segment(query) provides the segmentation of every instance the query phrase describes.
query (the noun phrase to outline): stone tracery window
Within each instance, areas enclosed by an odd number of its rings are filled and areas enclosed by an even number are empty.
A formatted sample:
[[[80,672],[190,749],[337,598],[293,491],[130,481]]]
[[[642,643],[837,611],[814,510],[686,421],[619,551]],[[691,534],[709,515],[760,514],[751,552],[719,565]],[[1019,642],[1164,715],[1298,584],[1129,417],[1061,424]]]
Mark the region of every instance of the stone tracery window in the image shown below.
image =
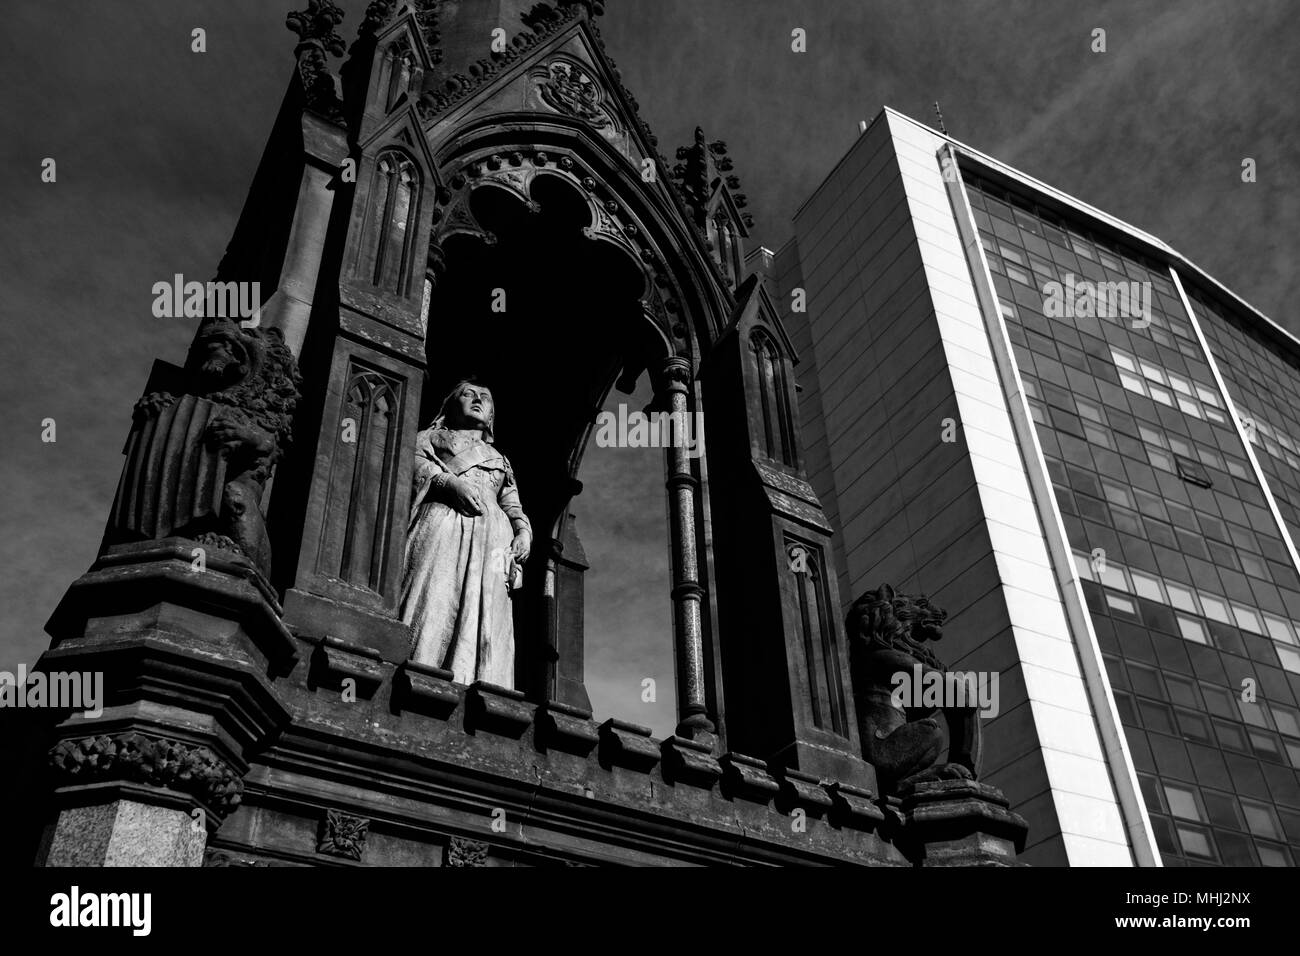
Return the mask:
[[[786,384],[784,365],[775,344],[767,333],[756,329],[750,338],[750,347],[760,402],[762,425],[760,436],[763,452],[768,458],[791,466],[795,465],[791,413]]]
[[[383,594],[391,578],[386,563],[390,511],[395,488],[394,477],[400,386],[394,378],[355,364],[344,391],[341,431],[331,482],[336,487],[332,501],[347,502],[346,520],[335,524],[323,551],[324,571],[352,585]]]
[[[374,212],[373,226],[376,244],[375,248],[373,282],[377,286],[404,296],[409,292],[412,251],[418,211],[418,197],[421,181],[419,171],[413,162],[403,154],[393,150],[380,156],[377,163],[375,185],[372,195]]]
[[[416,63],[415,56],[407,45],[399,42],[390,46],[386,54],[388,83],[386,101],[386,109],[391,110],[398,100],[410,87]]]

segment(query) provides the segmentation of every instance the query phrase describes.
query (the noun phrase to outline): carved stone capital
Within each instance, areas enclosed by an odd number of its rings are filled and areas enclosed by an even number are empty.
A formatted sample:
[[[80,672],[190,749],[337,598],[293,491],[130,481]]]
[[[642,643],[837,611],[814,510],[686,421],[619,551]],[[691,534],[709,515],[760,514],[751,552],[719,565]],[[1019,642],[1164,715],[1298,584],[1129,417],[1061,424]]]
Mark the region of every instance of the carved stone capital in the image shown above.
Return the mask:
[[[693,376],[692,364],[688,358],[681,356],[671,356],[664,360],[661,373],[665,389],[669,391],[680,390],[684,391],[691,383]]]
[[[241,775],[208,748],[166,738],[149,736],[133,731],[109,735],[105,734],[60,740],[49,752],[48,762],[57,786],[71,786],[118,781],[162,788],[187,794],[220,817],[228,815],[241,801],[243,786]]]

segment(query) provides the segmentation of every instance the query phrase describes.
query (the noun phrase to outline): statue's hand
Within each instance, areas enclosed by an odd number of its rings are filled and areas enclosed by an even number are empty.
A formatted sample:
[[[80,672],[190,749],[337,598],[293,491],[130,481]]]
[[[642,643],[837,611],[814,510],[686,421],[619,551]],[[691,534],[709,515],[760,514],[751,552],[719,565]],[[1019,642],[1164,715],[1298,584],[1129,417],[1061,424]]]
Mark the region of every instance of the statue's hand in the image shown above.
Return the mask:
[[[530,554],[531,544],[531,537],[528,531],[524,530],[520,530],[514,537],[510,548],[510,552],[514,557],[516,563],[522,565],[526,563]]]
[[[447,489],[452,505],[464,515],[477,516],[483,514],[483,508],[481,500],[477,491],[471,483],[460,477],[454,477],[448,484]]]

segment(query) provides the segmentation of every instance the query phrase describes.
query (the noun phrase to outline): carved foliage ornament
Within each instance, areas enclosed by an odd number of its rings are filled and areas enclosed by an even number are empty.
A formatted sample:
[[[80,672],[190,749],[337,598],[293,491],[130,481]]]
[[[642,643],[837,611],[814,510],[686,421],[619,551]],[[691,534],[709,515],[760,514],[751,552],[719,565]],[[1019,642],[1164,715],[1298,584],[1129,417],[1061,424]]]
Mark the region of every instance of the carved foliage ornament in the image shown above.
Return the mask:
[[[190,794],[211,810],[224,817],[240,803],[243,785],[240,776],[227,764],[207,748],[164,738],[149,737],[135,732],[61,740],[49,753],[49,763],[60,785],[84,784],[112,780],[120,780],[151,785]]]
[[[481,867],[486,866],[488,854],[488,844],[459,837],[452,837],[448,846],[444,860],[444,865],[450,867]]]
[[[543,101],[558,112],[580,119],[597,129],[602,129],[612,124],[608,113],[601,104],[601,94],[600,87],[588,72],[577,64],[567,60],[557,59],[545,65],[545,78],[539,83],[539,93]]]
[[[344,12],[331,0],[308,0],[307,10],[288,13],[285,26],[298,35],[300,41],[294,51],[298,59],[298,70],[308,108],[332,119],[341,119],[342,112],[333,77],[328,64],[328,56],[342,56],[346,48],[345,40],[333,29],[344,19]]]

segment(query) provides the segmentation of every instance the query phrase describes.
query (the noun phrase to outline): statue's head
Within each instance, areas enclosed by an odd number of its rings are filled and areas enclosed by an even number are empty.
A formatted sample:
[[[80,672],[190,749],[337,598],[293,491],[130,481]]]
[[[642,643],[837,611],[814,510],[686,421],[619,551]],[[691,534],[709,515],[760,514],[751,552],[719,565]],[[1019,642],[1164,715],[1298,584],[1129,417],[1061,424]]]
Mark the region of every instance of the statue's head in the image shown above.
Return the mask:
[[[444,400],[433,425],[456,429],[481,431],[485,441],[492,443],[495,417],[495,405],[490,389],[469,379],[458,383]]]
[[[202,322],[190,349],[186,364],[195,393],[215,402],[242,408],[259,425],[278,437],[282,449],[288,446],[292,431],[292,416],[300,399],[301,377],[294,357],[278,328],[244,326],[229,318],[212,317]]]
[[[886,584],[874,591],[867,592],[855,601],[848,615],[847,628],[850,641],[855,639],[887,646],[897,646],[901,644],[920,644],[941,640],[946,612],[929,601],[926,597],[902,594]]]
[[[248,342],[237,323],[227,318],[211,318],[202,323],[191,347],[188,363],[204,390],[217,391],[243,381],[250,376],[256,357],[247,346]]]
[[[940,640],[943,636],[942,628],[947,616],[947,612],[935,605],[923,596],[914,596],[910,610],[910,636],[912,640],[919,642]]]

